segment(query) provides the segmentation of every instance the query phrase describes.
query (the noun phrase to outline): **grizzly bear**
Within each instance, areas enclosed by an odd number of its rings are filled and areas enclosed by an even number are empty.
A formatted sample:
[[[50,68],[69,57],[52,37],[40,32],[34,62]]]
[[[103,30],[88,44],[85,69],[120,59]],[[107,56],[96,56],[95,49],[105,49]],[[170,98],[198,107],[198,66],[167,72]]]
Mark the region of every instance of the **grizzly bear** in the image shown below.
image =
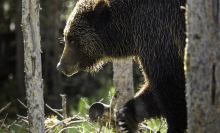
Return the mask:
[[[137,58],[145,78],[145,84],[140,91],[119,110],[117,120],[120,130],[123,132],[135,133],[138,129],[138,123],[146,119],[161,117],[165,117],[168,125],[167,133],[181,133],[185,132],[187,125],[186,105],[185,94],[184,59],[184,51],[186,35],[185,18],[184,14],[185,10],[180,7],[185,6],[186,0],[79,0],[68,19],[67,23],[64,30],[64,36],[65,46],[60,61],[57,66],[58,70],[62,71],[65,75],[70,76],[79,71],[97,71],[105,62],[116,59],[124,59],[128,57],[133,57]]]

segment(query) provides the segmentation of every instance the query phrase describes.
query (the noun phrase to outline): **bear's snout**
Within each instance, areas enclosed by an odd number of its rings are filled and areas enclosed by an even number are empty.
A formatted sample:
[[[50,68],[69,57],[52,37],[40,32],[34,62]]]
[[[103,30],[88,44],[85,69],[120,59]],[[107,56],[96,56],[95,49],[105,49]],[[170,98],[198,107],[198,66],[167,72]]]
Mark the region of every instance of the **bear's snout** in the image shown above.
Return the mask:
[[[57,68],[56,66],[57,70],[61,71],[64,75],[65,75],[69,77],[78,72],[78,66],[79,64],[72,65],[70,66],[65,63],[62,63],[61,61],[57,64]]]
[[[57,69],[58,70],[64,73],[65,73],[65,70],[61,62],[59,62],[56,67]]]

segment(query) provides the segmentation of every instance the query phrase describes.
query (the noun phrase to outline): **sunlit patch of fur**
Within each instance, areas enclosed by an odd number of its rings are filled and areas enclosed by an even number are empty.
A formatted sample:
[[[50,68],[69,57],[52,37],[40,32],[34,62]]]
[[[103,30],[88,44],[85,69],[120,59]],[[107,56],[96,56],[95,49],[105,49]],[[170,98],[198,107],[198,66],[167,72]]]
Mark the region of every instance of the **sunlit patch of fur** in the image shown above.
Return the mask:
[[[98,72],[101,68],[102,70],[102,66],[106,63],[105,62],[100,60],[101,61],[98,61],[91,66],[87,67],[85,71],[92,73],[92,74]]]
[[[96,0],[81,0],[77,2],[76,5],[77,8],[74,8],[69,17],[67,21],[66,28],[65,26],[64,33],[64,37],[66,37],[70,30],[73,23],[72,22],[77,19],[79,18],[76,18],[77,14],[81,14],[86,11],[91,10],[92,10],[92,8],[95,3],[95,1],[98,1]]]

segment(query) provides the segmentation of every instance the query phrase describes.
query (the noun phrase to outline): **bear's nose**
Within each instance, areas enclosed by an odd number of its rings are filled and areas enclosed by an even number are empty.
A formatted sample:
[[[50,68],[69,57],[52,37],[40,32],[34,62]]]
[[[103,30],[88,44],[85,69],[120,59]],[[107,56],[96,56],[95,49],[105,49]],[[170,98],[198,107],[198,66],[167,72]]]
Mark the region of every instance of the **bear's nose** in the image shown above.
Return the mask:
[[[58,70],[62,72],[64,72],[64,68],[61,62],[60,61],[57,65],[56,69],[57,67],[57,71]]]

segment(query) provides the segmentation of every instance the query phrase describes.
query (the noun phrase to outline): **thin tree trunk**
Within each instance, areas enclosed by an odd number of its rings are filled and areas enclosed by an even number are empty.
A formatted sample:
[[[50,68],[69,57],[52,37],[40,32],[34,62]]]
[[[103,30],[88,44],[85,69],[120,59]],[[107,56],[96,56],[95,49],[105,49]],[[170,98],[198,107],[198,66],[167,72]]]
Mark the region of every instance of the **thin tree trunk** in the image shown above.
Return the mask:
[[[118,60],[113,62],[113,67],[114,75],[113,79],[115,90],[120,92],[120,94],[119,98],[117,102],[117,109],[119,109],[123,107],[126,102],[132,98],[133,98],[134,94],[133,75],[132,62],[132,58],[125,60]]]
[[[186,49],[185,63],[186,85],[186,90],[188,113],[188,129],[189,133],[220,133],[220,8],[220,4],[219,0],[188,0],[187,15],[187,33],[188,41]]]
[[[42,72],[40,46],[40,30],[39,25],[40,27],[39,18],[39,10],[40,6],[39,4],[39,0],[22,0],[22,23],[23,33],[24,43],[25,73],[25,77],[26,81],[25,83],[28,112],[29,130],[30,133],[44,133],[44,108],[43,93]]]

